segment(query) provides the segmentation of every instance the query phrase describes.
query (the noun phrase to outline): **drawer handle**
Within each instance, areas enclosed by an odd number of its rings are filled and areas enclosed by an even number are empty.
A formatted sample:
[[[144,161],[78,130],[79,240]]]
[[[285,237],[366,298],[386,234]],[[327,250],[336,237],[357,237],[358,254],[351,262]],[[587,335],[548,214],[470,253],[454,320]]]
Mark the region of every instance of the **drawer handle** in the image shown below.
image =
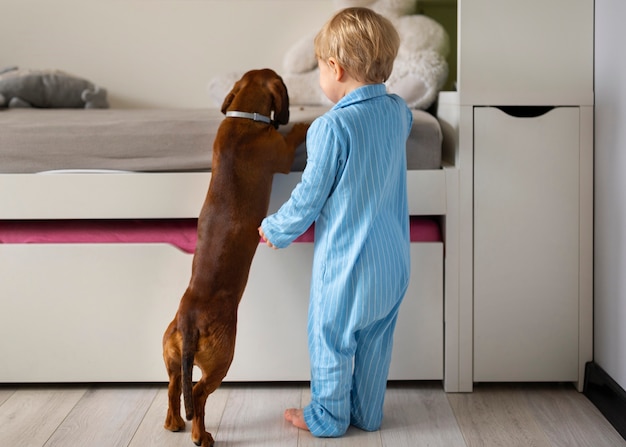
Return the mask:
[[[556,107],[552,106],[499,106],[495,108],[497,108],[508,115],[515,117],[522,118],[535,118],[544,115]]]

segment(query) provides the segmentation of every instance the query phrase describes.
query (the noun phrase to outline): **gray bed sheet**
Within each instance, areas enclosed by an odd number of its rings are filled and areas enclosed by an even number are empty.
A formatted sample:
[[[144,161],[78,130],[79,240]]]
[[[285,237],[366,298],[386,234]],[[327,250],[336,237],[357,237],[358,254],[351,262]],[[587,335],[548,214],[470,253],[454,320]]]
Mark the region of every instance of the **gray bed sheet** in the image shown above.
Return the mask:
[[[142,172],[210,171],[213,141],[218,127],[224,117],[217,109],[98,109],[94,110],[56,109],[6,109],[0,112],[0,173],[34,173],[61,170],[108,170]],[[442,132],[438,120],[423,110],[414,110],[414,124],[407,145],[407,164],[409,169],[438,169],[441,165]],[[290,124],[280,127],[280,131],[286,133],[295,122],[310,122],[325,112],[328,108],[292,106],[290,110]],[[303,143],[297,150],[292,171],[302,171],[306,162],[306,147]]]

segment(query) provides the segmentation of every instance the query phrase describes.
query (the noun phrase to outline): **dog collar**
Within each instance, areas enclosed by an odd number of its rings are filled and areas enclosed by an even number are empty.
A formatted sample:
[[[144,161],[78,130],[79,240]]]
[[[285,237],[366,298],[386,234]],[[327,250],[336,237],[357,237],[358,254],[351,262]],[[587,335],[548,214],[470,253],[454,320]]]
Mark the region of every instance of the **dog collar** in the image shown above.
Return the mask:
[[[252,113],[236,111],[226,111],[226,117],[231,117],[251,119],[251,120],[265,123],[270,124],[272,123],[271,118],[257,113]]]

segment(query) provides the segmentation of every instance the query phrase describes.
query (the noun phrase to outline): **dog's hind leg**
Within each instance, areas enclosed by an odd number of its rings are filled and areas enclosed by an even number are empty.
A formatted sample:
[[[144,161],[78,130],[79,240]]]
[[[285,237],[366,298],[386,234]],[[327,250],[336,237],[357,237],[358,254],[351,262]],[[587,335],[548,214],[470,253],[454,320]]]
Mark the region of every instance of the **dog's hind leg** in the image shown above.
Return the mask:
[[[216,380],[215,378],[208,377],[203,375],[203,377],[196,384],[193,389],[194,408],[195,410],[192,422],[192,440],[196,445],[204,447],[213,447],[214,443],[214,439],[210,433],[206,431],[205,424],[205,406],[208,396],[214,392],[218,388],[221,383],[221,378]]]
[[[181,409],[181,372],[180,351],[177,347],[177,343],[174,342],[174,338],[178,336],[178,333],[174,333],[169,327],[164,338],[163,354],[169,379],[168,392],[168,409],[166,418],[164,428],[171,431],[179,431],[184,429],[185,423],[180,413]]]
[[[168,396],[168,400],[169,404],[166,419],[164,426],[167,429],[174,432],[183,430],[186,424],[180,413],[181,407],[181,378],[180,367],[177,373],[171,374],[169,375]]]

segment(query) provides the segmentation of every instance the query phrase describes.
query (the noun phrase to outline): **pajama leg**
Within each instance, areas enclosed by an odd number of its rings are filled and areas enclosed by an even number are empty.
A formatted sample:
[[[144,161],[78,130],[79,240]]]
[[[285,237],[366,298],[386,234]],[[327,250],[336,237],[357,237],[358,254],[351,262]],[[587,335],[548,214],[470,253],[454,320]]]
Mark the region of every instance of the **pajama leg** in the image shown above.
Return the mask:
[[[304,416],[307,426],[313,435],[319,437],[338,437],[343,435],[347,430],[350,424],[350,391],[352,358],[341,359],[337,368],[316,368],[312,371],[311,386],[311,403],[304,410]]]
[[[351,400],[351,424],[364,430],[374,431],[379,429],[382,421],[384,399],[392,351],[393,336],[401,300],[386,318],[361,331],[357,335],[357,340]]]
[[[345,433],[350,424],[350,392],[352,376],[354,352],[356,348],[353,337],[336,331],[339,326],[336,322],[337,312],[328,312],[330,305],[327,301],[323,303],[312,300],[309,312],[309,348],[311,359],[311,402],[304,410],[305,421],[312,434],[318,437],[338,437]],[[318,308],[315,304],[322,304]]]

